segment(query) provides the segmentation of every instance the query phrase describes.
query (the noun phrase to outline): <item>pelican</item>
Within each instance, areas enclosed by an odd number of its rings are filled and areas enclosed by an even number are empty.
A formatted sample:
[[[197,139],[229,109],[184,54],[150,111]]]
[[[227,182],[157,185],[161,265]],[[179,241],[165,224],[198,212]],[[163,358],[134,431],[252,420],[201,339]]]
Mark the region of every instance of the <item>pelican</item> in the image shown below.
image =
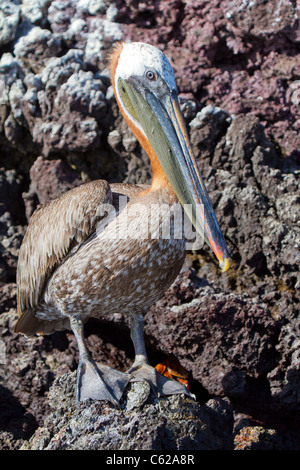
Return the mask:
[[[109,401],[115,405],[119,403],[127,384],[131,381],[147,381],[157,396],[181,393],[192,396],[185,386],[160,374],[149,363],[144,341],[143,316],[152,305],[161,298],[176,278],[183,265],[186,252],[186,237],[178,235],[186,217],[213,249],[222,270],[226,271],[230,264],[228,251],[192,151],[178,99],[173,69],[165,55],[152,45],[137,43],[118,43],[111,56],[111,80],[118,106],[129,127],[147,153],[152,167],[152,183],[148,188],[136,185],[111,184],[101,179],[77,186],[56,199],[38,207],[31,218],[19,252],[17,272],[17,300],[19,317],[14,330],[25,335],[48,334],[58,330],[71,329],[77,341],[79,353],[77,375],[76,398],[78,402],[89,399]],[[134,346],[135,358],[132,367],[125,373],[94,361],[85,343],[84,324],[90,317],[101,318],[110,313],[123,313],[130,318],[130,335]],[[162,234],[167,226],[168,237]]]

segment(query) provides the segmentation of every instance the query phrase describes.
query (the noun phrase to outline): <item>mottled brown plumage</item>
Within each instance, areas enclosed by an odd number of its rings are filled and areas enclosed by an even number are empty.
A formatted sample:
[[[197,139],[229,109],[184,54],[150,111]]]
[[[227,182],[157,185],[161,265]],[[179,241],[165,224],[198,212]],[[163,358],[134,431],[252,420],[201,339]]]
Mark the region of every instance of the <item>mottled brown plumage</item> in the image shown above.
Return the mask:
[[[156,228],[155,217],[161,223],[169,224],[168,211],[174,208],[178,211],[183,211],[168,190],[163,189],[144,194],[144,190],[139,186],[116,184],[108,185],[107,181],[99,180],[78,187],[45,205],[39,207],[33,215],[20,250],[17,274],[19,320],[14,330],[29,335],[40,333],[48,334],[61,329],[69,328],[69,316],[79,314],[85,320],[89,317],[102,317],[109,313],[143,314],[162,296],[169,285],[173,282],[182,266],[185,254],[185,244],[183,240],[154,238],[151,227]],[[107,213],[110,204],[118,210],[118,201],[123,195],[129,203],[115,220],[113,212]],[[121,230],[125,219],[129,222],[127,228],[129,234],[118,233],[118,225]],[[113,217],[108,226],[105,227],[109,215]],[[135,239],[136,230],[143,232]],[[116,228],[117,238],[113,239]],[[139,213],[135,209],[142,209]]]
[[[82,242],[95,230],[96,224],[103,216],[103,202],[111,202],[112,196],[108,183],[104,181],[95,181],[76,188],[64,194],[59,198],[38,207],[32,216],[19,253],[17,273],[17,291],[19,320],[14,330],[29,335],[40,333],[49,333],[60,328],[59,324],[42,324],[35,315],[43,298],[44,289],[52,273],[67,255],[72,248]]]

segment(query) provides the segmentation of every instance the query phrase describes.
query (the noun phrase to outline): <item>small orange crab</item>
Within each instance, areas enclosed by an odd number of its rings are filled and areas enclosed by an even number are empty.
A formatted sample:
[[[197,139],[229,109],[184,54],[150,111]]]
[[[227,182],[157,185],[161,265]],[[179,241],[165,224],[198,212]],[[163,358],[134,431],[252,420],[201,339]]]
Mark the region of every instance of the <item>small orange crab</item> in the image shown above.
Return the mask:
[[[189,389],[188,376],[188,372],[182,367],[177,359],[172,357],[168,357],[165,361],[156,365],[155,367],[158,372],[167,377],[178,381],[184,385]]]

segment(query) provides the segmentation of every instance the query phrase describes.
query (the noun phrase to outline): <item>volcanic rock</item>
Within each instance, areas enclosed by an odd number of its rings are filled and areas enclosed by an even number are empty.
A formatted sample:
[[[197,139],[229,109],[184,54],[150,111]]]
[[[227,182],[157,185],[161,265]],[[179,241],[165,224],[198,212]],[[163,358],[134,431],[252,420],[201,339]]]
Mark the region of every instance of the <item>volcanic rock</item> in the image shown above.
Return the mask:
[[[299,286],[300,205],[299,200],[300,97],[299,10],[293,0],[257,1],[253,2],[214,0],[137,2],[133,0],[96,1],[58,0],[4,0],[0,7],[0,303],[0,395],[0,448],[73,448],[87,446],[81,424],[88,424],[90,443],[99,449],[101,437],[107,448],[135,446],[148,449],[163,446],[168,449],[190,448],[299,449]],[[222,274],[208,246],[188,253],[187,268],[161,300],[146,315],[146,341],[151,363],[155,365],[171,357],[186,369],[197,404],[171,398],[158,403],[149,398],[139,409],[131,408],[130,389],[121,410],[113,410],[105,404],[85,404],[78,410],[67,391],[73,389],[78,353],[73,335],[67,332],[27,339],[12,332],[17,318],[15,281],[18,252],[29,219],[36,206],[85,181],[102,177],[110,182],[149,183],[151,179],[149,160],[120,116],[109,81],[108,56],[117,40],[135,40],[148,42],[162,49],[170,59],[175,71],[181,105],[194,152],[231,254],[231,269]],[[133,357],[127,319],[117,314],[98,321],[89,321],[86,326],[88,345],[95,359],[124,371],[130,367]],[[182,430],[172,422],[161,403],[176,404],[180,414],[190,409],[193,420],[193,435],[185,433],[188,421],[182,418]],[[214,418],[210,421],[204,411],[213,410]],[[147,426],[154,434],[142,435]],[[48,393],[56,378],[50,397],[50,408]]]

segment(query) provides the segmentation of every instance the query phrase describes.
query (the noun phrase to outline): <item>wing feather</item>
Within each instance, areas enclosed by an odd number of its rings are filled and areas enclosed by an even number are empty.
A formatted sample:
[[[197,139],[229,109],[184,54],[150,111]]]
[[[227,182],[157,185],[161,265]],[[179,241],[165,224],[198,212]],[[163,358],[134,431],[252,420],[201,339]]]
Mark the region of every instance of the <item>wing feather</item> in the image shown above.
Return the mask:
[[[112,203],[112,195],[109,184],[103,180],[98,180],[82,185],[71,190],[56,199],[38,207],[32,216],[22,243],[19,254],[17,272],[17,289],[18,311],[20,317],[15,329],[16,332],[30,329],[30,322],[32,322],[32,327],[36,329],[34,325],[37,320],[33,318],[34,311],[40,300],[40,296],[51,273],[76,244],[83,242],[90,235],[94,232],[97,223],[107,215],[108,205]]]

